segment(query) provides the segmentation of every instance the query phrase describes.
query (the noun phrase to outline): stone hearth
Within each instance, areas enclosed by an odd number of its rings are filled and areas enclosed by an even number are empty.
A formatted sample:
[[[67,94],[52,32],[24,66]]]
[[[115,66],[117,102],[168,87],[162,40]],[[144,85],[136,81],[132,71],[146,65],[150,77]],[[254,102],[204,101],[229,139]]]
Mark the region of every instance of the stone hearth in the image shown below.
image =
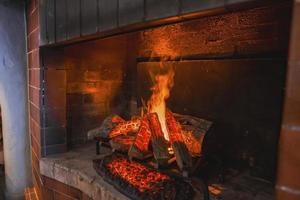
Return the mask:
[[[40,173],[44,176],[53,179],[84,192],[89,197],[92,199],[125,200],[129,200],[129,198],[125,196],[105,181],[94,171],[92,160],[101,158],[110,153],[110,150],[102,147],[100,156],[95,154],[95,147],[93,143],[89,143],[66,153],[49,156],[40,160]],[[209,186],[210,196],[210,200],[226,200],[230,199],[241,200],[263,200],[272,199],[274,191],[271,183],[252,177],[247,173],[238,174],[234,171],[227,173],[225,184],[221,184],[214,180],[210,180]],[[202,195],[197,192],[195,199],[200,200],[202,199]]]
[[[111,152],[107,149],[101,148],[102,154],[100,155],[95,155],[95,149],[93,144],[89,144],[65,153],[47,157],[40,160],[40,170],[41,174],[47,177],[51,178],[82,191],[86,194],[93,199],[105,199],[124,200],[129,199],[119,192],[109,184],[104,181],[96,172],[93,168],[92,160],[102,157]]]

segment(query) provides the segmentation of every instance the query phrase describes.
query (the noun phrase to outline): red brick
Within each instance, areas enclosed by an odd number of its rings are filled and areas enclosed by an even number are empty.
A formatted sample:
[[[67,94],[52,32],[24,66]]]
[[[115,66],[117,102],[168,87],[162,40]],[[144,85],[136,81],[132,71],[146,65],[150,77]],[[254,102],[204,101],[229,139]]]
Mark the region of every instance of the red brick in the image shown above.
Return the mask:
[[[35,49],[37,50],[34,50],[29,53],[28,54],[28,68],[40,68],[40,62],[39,53],[39,49]]]
[[[30,132],[32,136],[36,139],[37,143],[41,144],[40,143],[40,139],[41,129],[39,125],[31,118],[30,119]]]
[[[75,198],[73,198],[64,194],[62,194],[58,192],[54,191],[54,199],[57,200],[75,200]]]
[[[39,159],[35,152],[33,150],[31,151],[32,161],[32,166],[35,170],[39,171],[40,169],[39,163]]]
[[[50,189],[46,188],[48,187],[43,187],[42,190],[43,200],[54,200],[54,192]]]
[[[38,0],[28,0],[27,3],[27,11],[28,15],[32,13],[38,6]]]
[[[40,124],[40,116],[41,118],[40,113],[39,107],[38,109],[35,105],[34,106],[31,102],[29,106],[30,108],[30,115],[31,119],[33,119],[39,126]]]
[[[40,89],[32,87],[29,86],[29,101],[37,107],[40,108]]]
[[[27,19],[27,33],[28,35],[34,31],[39,25],[38,13],[39,9],[34,9],[32,13],[30,13]]]
[[[34,153],[38,156],[36,157],[40,157],[41,148],[40,147],[40,143],[39,145],[35,138],[31,135],[31,148],[33,152],[34,150]]]
[[[33,86],[37,88],[40,88],[40,70],[38,69],[29,69],[29,85]]]
[[[34,184],[37,188],[41,190],[42,186],[43,185],[41,181],[42,181],[41,176],[39,172],[40,171],[35,170],[37,169],[32,168],[32,171],[34,180]]]
[[[28,35],[27,40],[28,38],[28,52],[29,52],[33,50],[38,48],[39,46],[39,28],[36,29]]]
[[[280,4],[259,8],[234,12],[222,15],[215,16],[163,26],[156,28],[142,31],[139,38],[140,42],[139,57],[164,56],[205,55],[217,55],[222,54],[226,55],[237,54],[248,54],[254,53],[256,54],[268,52],[269,53],[274,52],[285,53],[287,43],[281,42],[287,40],[289,34],[281,31],[283,27],[288,30],[287,25],[289,20],[286,16],[290,9],[288,4]]]
[[[52,190],[60,193],[61,194],[65,194],[65,196],[73,197],[73,198],[77,199],[81,199],[82,193],[80,190],[76,189],[65,184],[50,178],[43,176],[43,182],[46,187]]]

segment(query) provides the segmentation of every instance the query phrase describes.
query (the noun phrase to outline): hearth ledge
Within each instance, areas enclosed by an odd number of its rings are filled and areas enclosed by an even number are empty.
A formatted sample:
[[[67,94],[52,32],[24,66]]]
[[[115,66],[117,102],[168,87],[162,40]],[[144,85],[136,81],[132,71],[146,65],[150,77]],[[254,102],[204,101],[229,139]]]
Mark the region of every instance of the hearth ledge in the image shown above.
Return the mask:
[[[92,143],[72,150],[66,153],[49,156],[40,160],[40,173],[45,176],[56,180],[70,186],[75,188],[83,192],[91,198],[94,199],[119,200],[128,200],[130,199],[118,191],[111,185],[102,179],[102,177],[97,174],[93,167],[92,159],[100,158],[111,152],[107,149],[101,149],[102,154],[98,155],[95,154],[95,145]]]

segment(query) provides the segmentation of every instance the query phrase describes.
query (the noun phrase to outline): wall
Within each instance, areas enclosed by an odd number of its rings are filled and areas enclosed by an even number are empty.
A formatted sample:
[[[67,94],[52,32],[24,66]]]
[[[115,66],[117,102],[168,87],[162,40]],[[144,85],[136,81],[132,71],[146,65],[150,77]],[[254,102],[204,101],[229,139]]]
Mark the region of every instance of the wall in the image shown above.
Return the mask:
[[[49,177],[42,176],[43,184],[44,182],[43,193],[43,198],[40,200],[80,200],[90,200],[90,198],[83,192],[75,188],[69,186],[65,184],[59,182],[53,179],[47,178]]]
[[[208,1],[186,0],[166,0],[162,1],[156,0],[88,0],[84,1],[76,0],[41,0],[40,12],[41,26],[40,36],[42,45],[61,43],[72,40],[82,40],[88,38],[96,38],[100,36],[121,33],[126,30],[139,29],[146,27],[188,19],[197,16],[209,15],[218,13],[222,13],[246,6],[254,6],[263,2],[252,0],[212,0]],[[155,21],[158,19],[165,19],[167,20]]]
[[[64,49],[64,60],[67,73],[67,116],[68,138],[71,145],[81,144],[87,142],[87,132],[92,129],[100,126],[103,119],[114,112],[123,115],[126,110],[128,110],[128,104],[130,97],[125,93],[130,90],[128,83],[128,74],[127,53],[128,43],[127,36],[118,36],[116,37],[69,46]]]
[[[29,94],[28,98],[29,104],[29,115],[28,113],[29,121],[29,129],[31,140],[32,172],[33,182],[40,200],[42,196],[42,181],[39,172],[39,160],[41,156],[41,135],[40,112],[40,102],[41,96],[40,76],[41,78],[40,61],[39,36],[39,8],[37,0],[33,0],[31,1],[27,1],[26,9],[27,25],[27,39],[28,47],[27,51],[28,63],[28,86]]]

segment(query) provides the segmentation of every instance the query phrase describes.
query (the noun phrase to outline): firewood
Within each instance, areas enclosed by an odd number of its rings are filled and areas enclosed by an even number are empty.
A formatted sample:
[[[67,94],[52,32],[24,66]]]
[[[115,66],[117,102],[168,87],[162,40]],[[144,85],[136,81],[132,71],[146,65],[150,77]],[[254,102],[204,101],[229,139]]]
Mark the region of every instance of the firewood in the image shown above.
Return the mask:
[[[134,142],[135,138],[135,135],[127,134],[129,135],[123,135],[116,137],[115,137],[109,141],[109,143],[112,149],[117,151],[124,152],[128,152],[128,151]]]
[[[176,159],[177,164],[181,171],[182,170],[186,170],[190,169],[192,165],[192,161],[191,157],[182,137],[182,130],[179,123],[178,123],[173,115],[170,111],[166,111],[166,121],[169,132],[169,136],[172,148],[173,148]]]
[[[150,113],[146,115],[149,121],[149,125],[151,130],[151,140],[153,152],[155,159],[158,165],[158,167],[165,166],[167,166],[169,158],[170,158],[168,150],[168,143],[165,139],[164,136],[164,132],[163,134],[162,130],[158,117],[159,116],[155,113]]]
[[[199,156],[201,155],[203,139],[204,139],[206,133],[212,125],[212,122],[207,120],[202,119],[192,116],[173,113],[173,114],[175,118],[180,124],[183,131],[182,134],[183,139],[189,151],[192,156]]]
[[[144,159],[149,152],[148,150],[151,137],[151,131],[147,117],[143,117],[140,121],[140,127],[138,131],[134,142],[130,148],[128,152],[128,154],[131,158],[132,157],[140,159]]]
[[[200,156],[202,150],[202,146],[203,140],[205,135],[204,134],[200,134],[197,139],[196,135],[197,133],[191,131],[183,130],[182,133],[182,137],[185,144],[188,149],[188,150],[192,156],[197,157],[195,156]]]
[[[100,127],[98,127],[88,131],[87,135],[89,140],[95,139],[97,137],[104,138],[108,138],[109,133],[111,132],[114,127],[116,127],[119,123],[124,122],[126,121],[119,116],[117,115],[111,115],[107,117],[103,120],[103,121]]]
[[[110,132],[109,137],[110,138],[117,137],[115,136],[125,135],[129,133],[130,132],[137,132],[140,126],[140,119],[135,119],[133,120],[122,122],[119,124]]]
[[[117,115],[116,115],[112,117],[111,121],[114,123],[120,123],[125,122],[125,120],[119,116]]]

